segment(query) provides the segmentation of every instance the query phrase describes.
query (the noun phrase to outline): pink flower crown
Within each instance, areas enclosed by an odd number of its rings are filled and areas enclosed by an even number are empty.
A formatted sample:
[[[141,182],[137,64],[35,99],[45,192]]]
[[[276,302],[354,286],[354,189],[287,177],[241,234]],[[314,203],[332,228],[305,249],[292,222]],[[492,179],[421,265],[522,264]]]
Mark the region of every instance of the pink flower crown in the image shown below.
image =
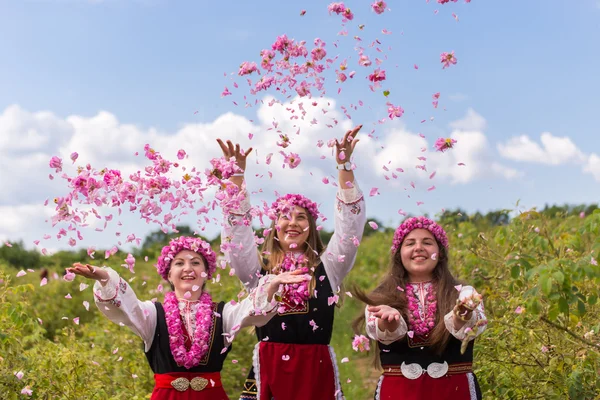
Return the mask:
[[[406,220],[397,228],[395,232],[391,249],[392,253],[395,253],[400,247],[405,237],[414,229],[426,229],[432,233],[437,240],[441,243],[444,248],[448,249],[448,239],[446,233],[443,228],[434,221],[423,216],[411,217]]]
[[[181,236],[171,240],[168,245],[164,246],[158,259],[156,266],[158,273],[166,280],[168,280],[168,274],[170,269],[170,265],[175,256],[182,250],[191,250],[203,256],[208,265],[206,266],[207,270],[208,279],[211,279],[216,269],[216,255],[210,246],[210,244],[199,238],[191,237]]]
[[[303,208],[307,210],[312,216],[316,221],[319,217],[320,214],[316,203],[305,197],[299,194],[287,194],[284,196],[279,197],[276,201],[272,203],[271,208],[270,218],[274,220],[280,215],[285,214],[283,215],[289,214],[294,206],[298,206]]]

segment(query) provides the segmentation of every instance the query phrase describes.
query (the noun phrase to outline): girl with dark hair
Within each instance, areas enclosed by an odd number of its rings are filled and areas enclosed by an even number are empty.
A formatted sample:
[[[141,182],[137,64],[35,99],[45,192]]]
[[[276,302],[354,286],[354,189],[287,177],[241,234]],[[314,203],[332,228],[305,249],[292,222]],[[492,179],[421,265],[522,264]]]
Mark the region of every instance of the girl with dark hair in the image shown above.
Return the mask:
[[[199,400],[224,400],[229,399],[222,387],[220,373],[225,359],[231,348],[230,344],[238,329],[252,325],[265,325],[274,315],[278,305],[276,299],[282,284],[301,284],[309,278],[299,272],[264,276],[249,297],[238,303],[213,302],[211,296],[204,289],[206,281],[210,280],[216,268],[216,256],[209,244],[198,238],[190,237],[178,237],[163,248],[156,266],[159,274],[170,283],[174,291],[166,293],[163,303],[138,300],[130,286],[111,268],[97,268],[88,264],[75,263],[67,272],[96,280],[94,287],[95,300],[99,310],[114,322],[126,325],[143,340],[146,357],[154,374],[155,384],[151,400],[164,400],[194,399]]]
[[[481,392],[472,369],[473,353],[473,339],[485,330],[486,320],[481,296],[473,287],[461,285],[452,275],[448,267],[448,239],[442,227],[426,217],[415,217],[408,219],[398,227],[393,238],[391,268],[383,281],[369,294],[355,289],[355,296],[367,304],[365,311],[353,324],[356,331],[366,322],[366,330],[369,337],[377,342],[379,353],[376,364],[384,369],[375,393],[375,400],[391,399],[414,400],[435,398],[439,399],[468,400],[481,399]]]
[[[343,399],[333,347],[329,346],[332,334],[335,306],[342,281],[353,266],[366,219],[363,195],[354,179],[353,166],[349,161],[358,140],[357,136],[360,126],[346,133],[342,141],[335,141],[336,157],[338,163],[339,179],[335,216],[335,231],[326,248],[322,243],[316,222],[320,215],[315,203],[300,194],[289,194],[278,198],[266,213],[274,221],[266,231],[262,251],[258,252],[251,224],[251,207],[243,185],[243,173],[239,173],[231,179],[245,194],[245,198],[238,210],[226,212],[222,236],[223,251],[228,257],[232,268],[243,283],[250,289],[255,287],[261,275],[305,268],[312,278],[309,284],[286,289],[277,316],[256,331],[259,341],[254,350],[253,364],[240,399],[330,400]],[[241,153],[239,146],[218,141],[227,160],[235,157],[238,169],[245,170],[246,158],[251,149]]]

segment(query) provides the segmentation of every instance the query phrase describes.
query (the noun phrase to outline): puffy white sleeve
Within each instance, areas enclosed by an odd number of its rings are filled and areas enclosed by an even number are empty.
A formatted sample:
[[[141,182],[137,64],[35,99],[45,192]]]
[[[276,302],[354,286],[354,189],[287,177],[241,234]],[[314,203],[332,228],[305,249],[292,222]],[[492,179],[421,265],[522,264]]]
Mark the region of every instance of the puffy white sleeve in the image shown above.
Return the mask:
[[[352,188],[345,189],[339,188],[336,197],[336,206],[334,212],[334,233],[329,242],[326,250],[321,257],[323,263],[334,293],[337,293],[343,280],[353,267],[356,258],[358,246],[362,238],[363,233],[366,220],[366,215],[365,204],[363,194],[355,180]]]
[[[366,329],[368,337],[372,339],[380,342],[383,344],[388,345],[394,342],[403,338],[406,334],[408,330],[407,325],[403,317],[400,317],[400,322],[399,326],[395,331],[391,332],[387,330],[383,331],[380,330],[378,324],[378,318],[368,311],[368,305],[365,309]]]
[[[483,303],[482,301],[472,313],[471,319],[466,322],[459,330],[455,329],[454,325],[453,310],[446,314],[444,318],[444,322],[447,329],[455,338],[461,341],[465,339],[467,329],[472,329],[478,321],[486,321],[486,316],[485,316]],[[463,286],[459,295],[459,299],[463,299],[469,296],[473,293],[474,289],[472,286]],[[469,340],[473,340],[486,330],[486,324],[478,328],[475,336]]]
[[[278,298],[281,298],[282,293],[278,290],[271,301],[268,301],[268,288],[270,281],[276,276],[271,274],[261,277],[257,287],[251,291],[249,295],[240,302],[236,302],[232,301],[225,304],[223,310],[223,332],[232,339],[240,329],[250,326],[264,326],[276,315],[279,304]]]
[[[224,221],[222,225],[221,240],[221,250],[229,263],[235,274],[248,289],[252,289],[257,286],[260,276],[261,266],[259,260],[259,254],[255,240],[255,236],[252,226],[252,217],[249,211],[251,207],[247,192],[244,200],[240,202],[240,206],[238,210],[227,212],[224,215]]]
[[[99,310],[113,322],[127,326],[144,341],[145,347],[145,352],[149,350],[152,344],[155,332],[157,321],[157,315],[154,303],[150,301],[139,301],[134,292],[126,281],[120,277],[118,273],[109,267],[103,267],[109,273],[109,281],[103,286],[98,280],[94,285],[93,289],[96,304]]]

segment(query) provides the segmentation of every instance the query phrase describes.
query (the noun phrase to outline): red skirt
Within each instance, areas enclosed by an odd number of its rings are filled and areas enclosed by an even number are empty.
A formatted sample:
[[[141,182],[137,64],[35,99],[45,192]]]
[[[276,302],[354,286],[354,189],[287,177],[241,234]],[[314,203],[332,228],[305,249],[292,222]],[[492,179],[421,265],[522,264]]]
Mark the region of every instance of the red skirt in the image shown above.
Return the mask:
[[[155,374],[155,386],[150,400],[229,400],[222,386],[221,380],[219,372],[213,373],[197,373],[176,372],[167,374]],[[208,381],[204,387],[199,380],[194,381],[194,378],[202,378]],[[174,383],[178,390],[173,386],[172,382],[178,380]]]
[[[297,400],[327,400],[342,399],[341,391],[333,354],[328,345],[304,344],[289,344],[281,343],[259,342],[259,363],[254,365],[259,395],[258,399]]]
[[[477,384],[472,372],[450,373],[439,378],[434,378],[425,373],[416,379],[410,379],[396,373],[389,374],[384,372],[379,383],[375,398],[377,400],[394,400],[398,399],[407,400],[439,399],[458,400],[476,400],[480,398],[478,394]]]

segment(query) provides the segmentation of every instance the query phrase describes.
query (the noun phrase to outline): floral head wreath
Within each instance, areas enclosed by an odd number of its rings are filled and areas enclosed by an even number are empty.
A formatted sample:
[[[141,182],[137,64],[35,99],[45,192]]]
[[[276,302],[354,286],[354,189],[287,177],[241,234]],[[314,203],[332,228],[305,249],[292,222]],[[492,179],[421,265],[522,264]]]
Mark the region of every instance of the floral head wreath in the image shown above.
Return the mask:
[[[299,194],[289,194],[280,197],[272,204],[271,209],[272,212],[270,216],[271,219],[276,219],[278,215],[285,214],[289,214],[293,207],[294,206],[298,206],[303,208],[307,210],[312,216],[316,220],[318,219],[320,214],[318,210],[317,204],[309,199]]]
[[[394,253],[399,249],[401,244],[407,235],[414,229],[425,229],[431,232],[435,238],[439,241],[444,248],[448,249],[448,239],[446,233],[443,228],[434,221],[423,216],[411,217],[406,220],[397,228],[395,232],[391,249],[392,253]]]
[[[156,266],[158,273],[166,280],[168,280],[168,275],[172,261],[179,252],[183,250],[189,250],[197,253],[203,256],[207,264],[206,266],[208,278],[210,280],[216,269],[216,255],[210,246],[210,244],[199,238],[191,237],[181,236],[171,240],[168,245],[164,246],[158,259]]]

